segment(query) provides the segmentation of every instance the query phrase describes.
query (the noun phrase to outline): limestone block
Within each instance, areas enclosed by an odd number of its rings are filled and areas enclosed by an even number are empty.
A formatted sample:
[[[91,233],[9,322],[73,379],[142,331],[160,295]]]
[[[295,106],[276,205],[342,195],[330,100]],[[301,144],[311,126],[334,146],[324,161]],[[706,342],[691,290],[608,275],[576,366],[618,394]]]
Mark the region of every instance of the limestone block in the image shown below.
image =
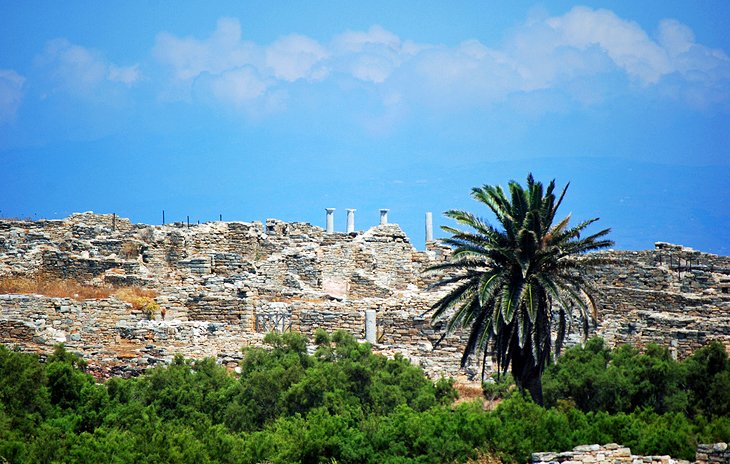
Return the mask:
[[[600,450],[601,446],[597,444],[593,444],[591,445],[583,445],[577,446],[572,450],[575,452],[592,452]]]
[[[48,327],[41,332],[40,337],[45,340],[45,344],[54,345],[60,343],[66,343],[67,339],[65,332],[62,330],[55,329],[51,327]]]

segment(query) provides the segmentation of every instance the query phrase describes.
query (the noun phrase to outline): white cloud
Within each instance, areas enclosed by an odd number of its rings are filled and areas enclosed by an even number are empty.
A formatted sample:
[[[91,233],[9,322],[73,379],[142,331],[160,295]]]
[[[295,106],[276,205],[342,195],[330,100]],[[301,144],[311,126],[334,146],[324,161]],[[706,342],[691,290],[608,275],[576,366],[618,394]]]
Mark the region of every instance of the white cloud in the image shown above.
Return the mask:
[[[425,103],[432,103],[438,106],[465,106],[479,105],[499,100],[512,90],[511,83],[518,77],[513,67],[497,53],[488,49],[476,41],[471,40],[452,48],[443,47],[430,49],[420,53],[405,65],[401,85],[406,87],[409,80],[417,84],[406,90],[415,98]]]
[[[94,97],[100,85],[109,84],[122,84],[127,87],[134,85],[140,78],[139,65],[125,67],[117,65],[107,60],[98,52],[70,42],[66,39],[60,38],[48,42],[45,51],[38,59],[39,64],[49,69],[51,77],[64,89],[74,94]]]
[[[363,81],[381,84],[397,69],[405,62],[421,51],[430,48],[430,46],[424,46],[408,41],[403,42],[397,35],[376,25],[371,27],[368,31],[349,31],[334,38],[330,45],[333,57],[333,67],[338,70]]]
[[[694,44],[694,35],[691,29],[685,25],[675,20],[668,19],[661,21],[659,27],[658,40],[662,47],[666,50],[670,57],[675,57],[690,50]]]
[[[233,18],[220,18],[215,30],[209,38],[201,40],[192,37],[180,38],[168,33],[162,33],[157,36],[153,52],[159,61],[171,67],[175,78],[181,80],[190,81],[205,72],[214,73],[220,73],[243,66],[252,65],[259,67],[263,64],[263,54],[261,48],[252,42],[241,40],[241,28],[238,20]]]
[[[289,35],[279,39],[265,49],[265,55],[266,65],[272,69],[275,77],[279,79],[291,82],[300,79],[309,79],[320,80],[326,77],[328,71],[326,67],[316,66],[329,56],[327,50],[316,41],[310,38],[299,35]]]
[[[107,73],[106,66],[101,59],[88,49],[71,43],[65,39],[56,39],[49,42],[42,60],[51,66],[55,77],[59,78],[69,87],[76,89],[85,89],[96,84],[104,79]]]
[[[397,66],[386,57],[375,54],[366,54],[353,57],[347,67],[349,72],[356,78],[363,81],[367,81],[380,84],[386,80],[395,68]]]
[[[672,73],[665,79],[666,83],[662,89],[664,93],[685,101],[694,107],[704,109],[717,104],[730,101],[730,59],[724,51],[710,48],[696,42],[692,30],[684,24],[672,19],[660,21],[657,36],[658,43],[667,51],[672,68]]]
[[[675,20],[665,20],[660,23],[659,32],[659,41],[668,53],[672,66],[672,71],[679,74],[688,81],[693,82],[703,81],[708,85],[713,85],[721,82],[726,84],[730,76],[730,59],[724,51],[707,47],[696,43],[691,29]]]
[[[637,79],[645,84],[654,84],[664,75],[671,72],[671,64],[666,50],[650,39],[644,30],[636,23],[621,19],[609,10],[594,10],[584,7],[575,7],[565,15],[547,19],[546,24],[557,32],[556,42],[552,45],[556,48],[566,46],[581,50],[596,46],[605,51],[618,67],[622,69],[631,77]]]
[[[208,84],[213,96],[222,101],[228,101],[237,106],[243,105],[264,95],[268,87],[266,83],[253,68],[249,66],[224,72],[218,75],[210,76]]]
[[[661,94],[673,94],[695,106],[705,106],[730,99],[730,61],[724,52],[697,44],[690,28],[672,19],[660,22],[658,38],[654,40],[636,23],[622,19],[610,11],[576,7],[561,16],[532,18],[508,37],[500,48],[491,48],[476,40],[468,40],[454,47],[424,47],[400,64],[403,86],[411,85],[410,93],[424,102],[433,102],[439,105],[479,106],[518,96],[524,104],[525,97],[535,93],[537,99],[547,101],[545,91],[554,91],[583,104],[597,104],[615,92],[621,75],[643,88],[659,87]]]
[[[656,37],[652,37],[637,23],[621,18],[610,10],[575,7],[563,15],[532,17],[506,37],[499,47],[491,47],[475,39],[468,39],[455,46],[413,43],[379,26],[373,26],[365,31],[346,31],[324,44],[309,37],[295,34],[283,36],[267,46],[243,39],[239,20],[223,17],[208,38],[182,37],[162,32],[157,38],[153,55],[170,70],[170,87],[182,89],[183,99],[195,89],[197,96],[204,88],[214,100],[239,106],[276,94],[280,105],[292,83],[360,82],[356,85],[340,85],[331,89],[343,92],[364,86],[380,96],[384,108],[393,106],[384,101],[387,95],[399,95],[398,115],[412,102],[439,106],[474,107],[518,97],[524,103],[527,96],[534,94],[542,101],[554,101],[546,92],[554,91],[567,98],[585,105],[597,104],[614,93],[627,90],[626,81],[633,83],[631,92],[655,87],[661,90],[658,94],[672,95],[701,106],[728,100],[730,84],[730,61],[724,52],[697,44],[690,28],[673,19],[660,22]],[[97,61],[79,54],[76,58],[77,74],[99,79],[100,72],[91,65]],[[136,67],[114,72],[114,79],[125,83],[137,80]]]
[[[140,78],[139,65],[135,65],[126,67],[121,67],[114,65],[109,65],[107,75],[108,80],[124,84],[129,87],[136,83]]]
[[[14,120],[23,98],[23,89],[26,79],[15,71],[4,69],[0,69],[0,124],[10,122]]]
[[[169,92],[168,97],[189,99],[192,93],[195,99],[212,103],[216,102],[254,112],[270,112],[282,107],[286,92],[275,87],[301,79],[316,80],[326,76],[326,69],[318,65],[326,56],[326,50],[314,40],[304,36],[292,35],[280,38],[268,48],[243,39],[239,21],[234,18],[221,18],[218,22],[216,28],[208,38],[201,39],[190,37],[181,38],[169,33],[158,34],[153,52],[156,58],[170,69],[172,78],[171,87],[179,88],[180,92]]]
[[[397,35],[384,29],[380,26],[374,25],[367,31],[349,31],[337,36],[333,43],[333,47],[338,54],[351,54],[371,50],[381,50],[388,51],[393,54],[397,54],[401,47],[401,40]]]

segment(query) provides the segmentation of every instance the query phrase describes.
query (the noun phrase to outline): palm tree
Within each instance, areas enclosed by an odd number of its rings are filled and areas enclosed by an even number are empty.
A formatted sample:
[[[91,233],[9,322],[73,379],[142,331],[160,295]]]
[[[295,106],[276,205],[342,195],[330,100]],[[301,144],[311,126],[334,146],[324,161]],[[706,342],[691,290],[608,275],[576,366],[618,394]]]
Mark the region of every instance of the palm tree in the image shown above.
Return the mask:
[[[542,374],[549,361],[553,346],[557,356],[576,316],[587,336],[590,321],[596,317],[591,285],[586,281],[582,269],[596,264],[599,259],[583,253],[611,246],[613,242],[604,238],[611,229],[605,229],[582,238],[581,233],[599,218],[587,220],[574,227],[569,227],[570,214],[554,225],[555,216],[567,190],[568,184],[556,200],[554,179],[546,189],[529,174],[525,188],[515,181],[509,181],[509,198],[500,186],[486,186],[472,189],[472,197],[485,205],[494,213],[501,229],[466,211],[449,210],[444,214],[473,230],[465,231],[445,226],[441,228],[452,235],[442,242],[454,248],[449,260],[428,269],[445,271],[445,276],[433,287],[447,287],[448,293],[431,307],[433,321],[448,320],[445,335],[459,328],[469,328],[469,335],[461,361],[463,368],[470,355],[482,351],[483,365],[490,350],[496,358],[498,373],[505,374],[510,366],[513,377],[520,390],[529,392],[536,403],[542,404]],[[551,335],[554,328],[557,336],[554,342]]]

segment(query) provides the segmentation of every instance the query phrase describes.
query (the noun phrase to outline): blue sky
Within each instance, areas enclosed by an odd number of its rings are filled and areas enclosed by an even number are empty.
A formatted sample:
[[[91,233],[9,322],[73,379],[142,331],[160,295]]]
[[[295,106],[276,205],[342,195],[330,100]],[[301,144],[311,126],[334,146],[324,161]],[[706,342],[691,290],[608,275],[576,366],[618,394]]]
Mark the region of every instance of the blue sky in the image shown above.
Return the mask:
[[[390,220],[400,224],[421,249],[424,212],[433,210],[436,226],[449,223],[439,214],[452,207],[487,213],[469,197],[471,187],[524,179],[530,171],[540,180],[571,184],[563,209],[577,220],[598,216],[620,249],[648,249],[657,241],[668,241],[715,253],[730,253],[730,1],[514,2],[270,1],[169,2],[152,0],[132,2],[0,2],[0,217],[58,218],[76,211],[115,212],[136,222],[160,223],[163,208],[168,220],[259,220],[269,217],[325,225],[324,207],[335,207],[335,229],[345,231],[345,208],[357,208],[356,227],[364,230],[378,221],[378,208],[390,208]]]

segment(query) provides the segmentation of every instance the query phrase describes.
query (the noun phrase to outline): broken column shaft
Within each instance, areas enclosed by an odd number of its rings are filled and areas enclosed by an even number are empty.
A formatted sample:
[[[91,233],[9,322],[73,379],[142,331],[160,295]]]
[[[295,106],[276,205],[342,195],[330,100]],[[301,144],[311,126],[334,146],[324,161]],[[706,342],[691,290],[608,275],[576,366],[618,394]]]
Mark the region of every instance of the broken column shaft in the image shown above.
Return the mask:
[[[388,224],[388,215],[389,209],[380,209],[380,225],[384,225]]]

